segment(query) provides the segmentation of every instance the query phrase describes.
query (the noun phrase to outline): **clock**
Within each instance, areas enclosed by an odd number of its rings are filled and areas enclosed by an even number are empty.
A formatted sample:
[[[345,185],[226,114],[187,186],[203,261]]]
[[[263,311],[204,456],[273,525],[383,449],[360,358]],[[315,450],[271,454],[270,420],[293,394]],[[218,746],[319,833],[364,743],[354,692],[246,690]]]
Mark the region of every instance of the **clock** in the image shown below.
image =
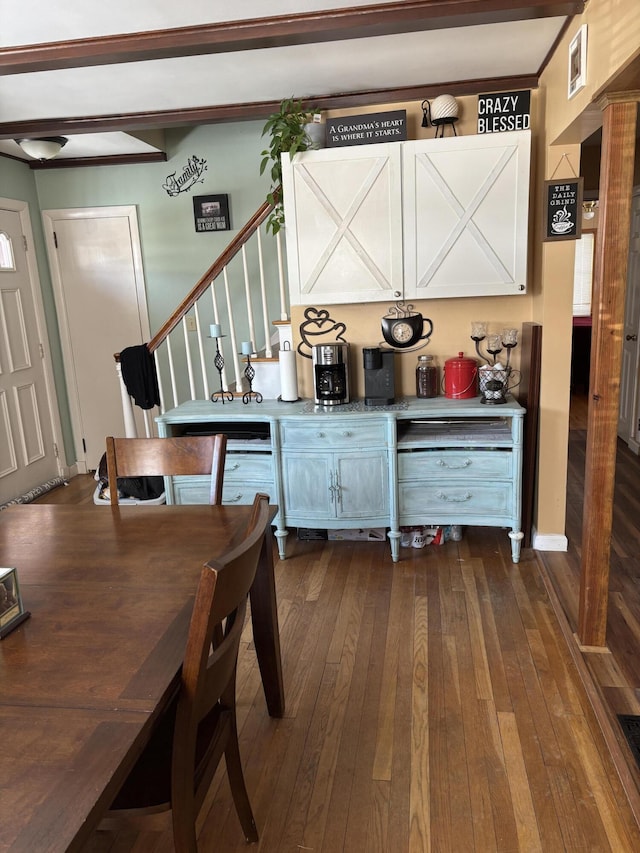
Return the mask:
[[[391,312],[382,318],[382,334],[387,344],[394,348],[405,349],[412,347],[429,337],[432,331],[432,322],[427,318],[423,318],[420,313],[412,311],[412,306],[406,306],[406,310],[397,309],[395,313]]]
[[[391,326],[390,333],[394,342],[401,346],[405,346],[409,344],[414,337],[414,331],[409,323],[401,321],[397,321]]]

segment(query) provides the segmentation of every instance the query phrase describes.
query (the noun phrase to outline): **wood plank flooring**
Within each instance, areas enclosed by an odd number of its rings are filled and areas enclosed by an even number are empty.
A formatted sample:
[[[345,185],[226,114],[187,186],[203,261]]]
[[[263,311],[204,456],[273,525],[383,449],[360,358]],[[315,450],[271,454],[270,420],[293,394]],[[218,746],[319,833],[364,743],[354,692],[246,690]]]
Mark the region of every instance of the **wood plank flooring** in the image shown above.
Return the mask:
[[[462,541],[418,550],[402,549],[401,561],[393,565],[388,547],[380,543],[298,542],[293,531],[288,541],[289,557],[276,565],[287,709],[284,720],[272,720],[267,714],[249,629],[239,659],[238,706],[241,753],[261,841],[252,848],[263,853],[468,853],[520,853],[578,851],[629,853],[640,850],[640,833],[549,598],[536,553],[525,548],[519,565],[510,563],[510,544],[505,530],[466,529]],[[215,777],[199,823],[201,851],[246,851],[223,771]],[[171,832],[167,830],[95,832],[90,851],[172,851]],[[80,477],[39,500],[71,502],[90,498],[90,477]]]

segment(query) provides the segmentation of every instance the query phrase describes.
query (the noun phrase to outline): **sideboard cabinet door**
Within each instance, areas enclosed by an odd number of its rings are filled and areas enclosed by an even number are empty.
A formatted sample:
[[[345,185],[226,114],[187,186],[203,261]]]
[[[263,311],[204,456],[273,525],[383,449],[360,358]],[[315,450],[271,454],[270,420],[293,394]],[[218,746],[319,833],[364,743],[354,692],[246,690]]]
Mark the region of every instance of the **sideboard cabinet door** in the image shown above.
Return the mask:
[[[405,299],[413,299],[520,294],[526,291],[531,131],[518,131],[472,136],[422,140],[403,143],[403,202]]]
[[[291,305],[313,305],[394,300],[402,297],[402,223],[399,213],[401,209],[401,152],[398,143],[386,143],[304,152],[293,157],[283,156],[283,188],[288,268]]]

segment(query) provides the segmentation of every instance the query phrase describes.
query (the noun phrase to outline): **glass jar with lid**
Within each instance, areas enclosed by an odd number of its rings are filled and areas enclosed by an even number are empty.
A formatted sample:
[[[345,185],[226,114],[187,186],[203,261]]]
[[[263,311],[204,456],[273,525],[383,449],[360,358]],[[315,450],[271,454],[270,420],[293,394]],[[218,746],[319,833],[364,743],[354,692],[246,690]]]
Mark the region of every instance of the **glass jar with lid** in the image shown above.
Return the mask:
[[[416,370],[416,396],[419,398],[432,398],[438,396],[438,382],[437,367],[435,363],[435,357],[431,355],[419,355]]]

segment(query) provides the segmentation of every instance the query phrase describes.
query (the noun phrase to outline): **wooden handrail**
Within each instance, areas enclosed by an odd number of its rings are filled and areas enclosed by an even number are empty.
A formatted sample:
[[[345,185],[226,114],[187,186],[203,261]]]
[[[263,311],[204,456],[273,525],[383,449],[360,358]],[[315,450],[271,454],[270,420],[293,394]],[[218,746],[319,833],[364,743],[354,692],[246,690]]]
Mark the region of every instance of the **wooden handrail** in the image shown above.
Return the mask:
[[[199,280],[191,291],[154,336],[148,344],[149,351],[152,353],[158,348],[186,314],[242,247],[250,238],[273,210],[273,205],[266,201],[261,206],[247,222],[227,247]]]

